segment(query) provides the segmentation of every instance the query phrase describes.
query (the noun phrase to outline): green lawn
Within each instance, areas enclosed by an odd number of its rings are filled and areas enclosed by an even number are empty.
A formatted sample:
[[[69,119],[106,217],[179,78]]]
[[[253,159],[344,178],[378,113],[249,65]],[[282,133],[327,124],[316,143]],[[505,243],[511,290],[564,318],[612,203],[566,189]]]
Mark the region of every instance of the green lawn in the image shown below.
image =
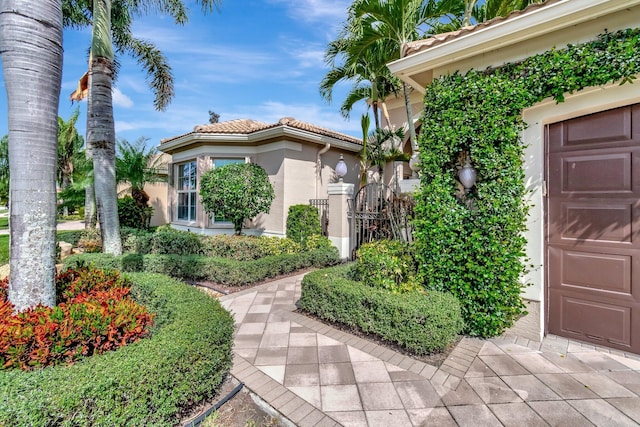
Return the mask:
[[[7,217],[0,217],[0,230],[7,229],[8,229],[8,224],[9,218]]]
[[[9,235],[0,235],[0,264],[4,264],[9,262]]]

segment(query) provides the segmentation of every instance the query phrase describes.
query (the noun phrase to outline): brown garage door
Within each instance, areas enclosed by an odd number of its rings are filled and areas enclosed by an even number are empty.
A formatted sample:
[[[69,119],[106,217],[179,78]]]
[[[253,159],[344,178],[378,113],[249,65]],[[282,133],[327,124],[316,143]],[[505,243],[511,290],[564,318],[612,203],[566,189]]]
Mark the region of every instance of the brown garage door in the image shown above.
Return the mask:
[[[548,192],[546,217],[547,223],[547,264],[548,332],[640,354],[640,103],[547,126],[547,178]]]

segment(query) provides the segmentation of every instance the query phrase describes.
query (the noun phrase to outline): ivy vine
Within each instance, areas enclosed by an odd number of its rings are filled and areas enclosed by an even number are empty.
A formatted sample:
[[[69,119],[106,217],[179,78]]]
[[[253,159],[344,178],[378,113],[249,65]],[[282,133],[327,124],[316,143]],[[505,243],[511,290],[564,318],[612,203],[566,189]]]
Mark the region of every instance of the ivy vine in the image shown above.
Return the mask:
[[[421,190],[417,195],[415,244],[420,276],[427,288],[452,292],[461,300],[468,335],[493,336],[501,333],[524,312],[520,279],[527,271],[524,233],[529,207],[525,199],[526,192],[523,167],[524,147],[520,137],[526,125],[522,118],[522,111],[551,96],[558,103],[564,101],[565,94],[614,82],[631,83],[640,72],[640,29],[630,29],[617,32],[601,34],[595,41],[551,50],[519,62],[483,71],[472,70],[463,74],[457,73],[436,79],[427,88],[424,104],[423,124],[419,142],[422,169]],[[462,203],[455,190],[459,155],[464,152],[469,153],[478,173],[478,183]]]

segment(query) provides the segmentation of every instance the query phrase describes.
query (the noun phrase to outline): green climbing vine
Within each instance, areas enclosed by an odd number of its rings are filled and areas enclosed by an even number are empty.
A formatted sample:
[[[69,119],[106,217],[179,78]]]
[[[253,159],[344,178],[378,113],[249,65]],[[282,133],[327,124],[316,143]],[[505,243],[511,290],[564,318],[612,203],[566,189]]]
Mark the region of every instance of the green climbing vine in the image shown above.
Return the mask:
[[[421,190],[417,196],[415,244],[420,276],[427,288],[448,291],[457,296],[462,303],[467,333],[478,336],[494,336],[510,326],[524,310],[520,294],[522,289],[521,278],[527,270],[524,233],[529,206],[525,200],[526,190],[524,181],[522,132],[525,127],[522,117],[523,110],[549,97],[563,103],[565,94],[614,82],[631,83],[640,72],[640,28],[602,34],[594,41],[552,50],[528,58],[520,62],[482,71],[472,70],[464,74],[457,73],[436,79],[427,89],[422,129],[419,141],[422,171]],[[468,153],[478,173],[477,184],[469,194],[461,197],[456,191],[456,179],[461,153]]]

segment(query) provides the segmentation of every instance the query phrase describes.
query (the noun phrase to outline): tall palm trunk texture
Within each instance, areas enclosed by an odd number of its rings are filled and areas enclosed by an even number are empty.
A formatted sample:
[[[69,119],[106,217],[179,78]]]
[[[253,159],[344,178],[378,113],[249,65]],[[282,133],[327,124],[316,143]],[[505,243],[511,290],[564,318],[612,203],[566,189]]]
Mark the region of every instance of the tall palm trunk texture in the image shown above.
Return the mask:
[[[111,0],[94,0],[93,15],[94,19],[91,49],[92,56],[90,69],[89,84],[90,101],[88,105],[87,124],[87,146],[93,156],[94,174],[94,185],[96,204],[102,239],[103,252],[115,255],[121,255],[122,249],[119,221],[117,209],[117,200],[115,166],[115,135],[112,98],[113,66],[113,50],[111,38]]]
[[[8,102],[8,121],[10,176],[10,275],[8,297],[18,311],[39,304],[55,306],[55,284],[56,181],[58,108],[62,71],[62,9],[61,0],[1,0],[0,5],[0,51]]]
[[[103,57],[93,57],[91,71],[91,101],[88,105],[87,134],[87,144],[90,148],[93,157],[94,173],[94,185],[96,205],[99,213],[98,220],[101,232],[104,252],[116,255],[120,255],[122,251],[117,205],[116,179],[115,172],[115,136],[112,101],[113,62]]]

